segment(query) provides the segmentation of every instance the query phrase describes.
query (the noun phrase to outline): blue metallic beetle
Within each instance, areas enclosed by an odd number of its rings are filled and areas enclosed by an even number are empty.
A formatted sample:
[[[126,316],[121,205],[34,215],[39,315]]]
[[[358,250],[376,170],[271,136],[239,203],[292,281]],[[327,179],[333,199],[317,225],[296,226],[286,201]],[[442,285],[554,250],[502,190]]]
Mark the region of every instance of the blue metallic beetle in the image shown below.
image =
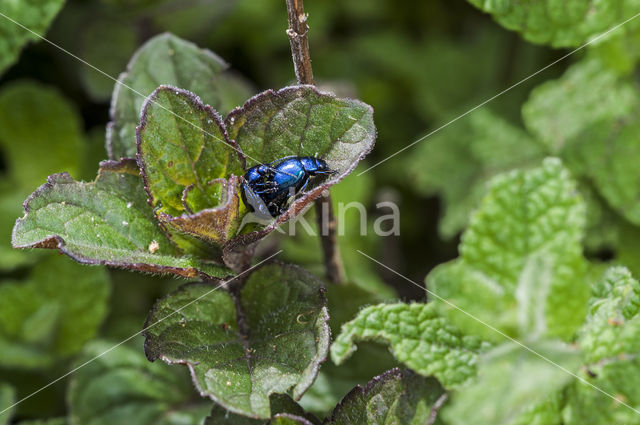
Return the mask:
[[[242,185],[242,195],[245,205],[260,215],[275,217],[285,212],[289,205],[290,200],[296,195],[304,191],[312,178],[319,176],[332,174],[336,171],[330,169],[327,163],[322,159],[311,157],[297,157],[293,156],[280,159],[267,164],[261,164],[250,168],[246,171]]]

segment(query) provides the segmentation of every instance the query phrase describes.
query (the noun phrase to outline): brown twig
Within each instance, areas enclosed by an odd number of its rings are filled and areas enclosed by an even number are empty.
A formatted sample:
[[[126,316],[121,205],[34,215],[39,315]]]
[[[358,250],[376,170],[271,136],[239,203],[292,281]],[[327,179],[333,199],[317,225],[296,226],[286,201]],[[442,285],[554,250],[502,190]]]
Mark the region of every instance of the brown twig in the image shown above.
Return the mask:
[[[304,11],[303,0],[286,0],[288,14],[289,26],[286,32],[289,37],[296,77],[299,84],[314,84],[314,81],[308,43],[308,29],[307,20],[308,16]],[[334,214],[330,194],[323,195],[315,202],[317,219],[325,262],[326,276],[332,283],[344,283],[345,275],[337,241],[337,222]]]
[[[427,424],[428,425],[434,425],[436,421],[437,417],[437,415],[439,411],[447,400],[448,398],[448,393],[445,392],[437,399],[432,408],[429,417]]]

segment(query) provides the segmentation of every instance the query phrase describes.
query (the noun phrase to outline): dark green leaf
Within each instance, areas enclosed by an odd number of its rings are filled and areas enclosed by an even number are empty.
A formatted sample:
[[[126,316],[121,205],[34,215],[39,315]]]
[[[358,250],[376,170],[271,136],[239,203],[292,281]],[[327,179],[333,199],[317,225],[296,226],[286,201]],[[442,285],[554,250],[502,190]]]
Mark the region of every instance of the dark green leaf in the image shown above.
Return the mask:
[[[15,403],[15,392],[13,388],[8,384],[4,383],[0,383],[0,411],[7,409],[11,405]],[[13,413],[13,409],[9,409],[9,410],[5,412],[0,414],[0,425],[8,425],[10,420]]]
[[[256,418],[270,418],[269,394],[292,391],[297,400],[311,384],[316,376],[319,365],[326,357],[329,341],[328,317],[321,281],[299,268],[275,264],[264,266],[252,273],[235,300],[231,294],[208,283],[185,284],[179,290],[158,302],[147,319],[148,325],[153,323],[200,297],[201,299],[146,331],[145,351],[150,360],[161,359],[169,363],[182,363],[189,367],[198,390],[232,412]]]
[[[8,0],[0,0],[0,12],[7,17],[0,17],[0,73],[16,61],[24,45],[31,41],[40,41],[39,37],[35,34],[44,35],[51,22],[63,6],[65,0],[22,0],[18,1]],[[29,31],[6,18],[10,18],[31,31]]]
[[[55,361],[75,353],[89,340],[94,337],[107,312],[108,297],[110,292],[107,273],[104,269],[99,267],[87,268],[75,264],[66,258],[50,254],[44,261],[39,262],[24,281],[3,281],[0,287],[0,365],[6,367],[32,368],[48,366]]]
[[[585,207],[568,172],[557,159],[549,158],[544,161],[541,167],[527,171],[514,171],[495,178],[479,209],[473,216],[469,227],[463,235],[459,250],[461,255],[457,260],[439,266],[427,276],[427,287],[452,304],[436,301],[460,329],[469,334],[483,335],[484,339],[502,341],[503,337],[476,319],[478,319],[510,335],[532,337],[546,335],[571,338],[585,316],[589,290],[585,276],[587,263],[582,255],[581,242],[585,220]],[[469,315],[451,306],[456,306]]]
[[[403,425],[424,424],[428,422],[433,405],[444,392],[435,379],[422,377],[408,370],[392,369],[382,375],[375,377],[363,388],[359,386],[353,389],[336,408],[331,417],[324,423],[328,425],[358,425],[385,424]]]
[[[342,326],[342,331],[331,347],[331,358],[338,365],[345,361],[357,348],[355,344],[360,341],[374,341],[389,345],[394,356],[413,370],[425,376],[435,376],[446,388],[457,387],[476,374],[475,367],[479,353],[483,347],[481,339],[464,335],[444,318],[437,315],[435,304],[411,304],[400,303],[396,304],[381,304],[365,308],[359,312],[356,318]]]
[[[125,160],[121,162],[104,162],[95,182],[88,183],[76,182],[67,174],[52,175],[48,182],[31,195],[25,203],[25,215],[16,222],[12,240],[14,247],[21,248],[35,247],[40,248],[59,249],[77,261],[90,264],[103,264],[148,272],[171,273],[187,277],[221,277],[231,274],[227,268],[189,256],[183,256],[172,244],[157,225],[152,211],[146,201],[146,194],[134,160]]]
[[[317,418],[305,413],[303,409],[293,400],[288,395],[278,394],[270,395],[271,419],[266,421],[263,419],[254,419],[228,412],[219,405],[215,405],[210,414],[206,419],[204,425],[284,425],[288,424],[297,425],[314,425],[319,423]]]
[[[79,360],[79,364],[92,360],[74,373],[68,389],[69,421],[70,425],[112,425],[117,424],[140,425],[200,425],[210,408],[209,403],[193,403],[190,399],[192,392],[189,387],[188,381],[163,364],[153,364],[148,362],[139,350],[121,346],[113,348],[116,344],[103,341],[97,341],[90,344],[86,350],[84,357]],[[103,355],[108,350],[112,350]]]
[[[182,88],[198,94],[204,102],[222,113],[226,113],[248,97],[249,91],[233,77],[221,76],[228,65],[211,51],[200,49],[194,44],[167,33],[153,38],[140,48],[130,61],[126,72],[121,75],[115,88],[112,100],[111,117],[107,139],[107,149],[112,160],[122,157],[133,157],[136,152],[136,127],[139,123],[140,111],[145,100],[159,85],[170,85]]]

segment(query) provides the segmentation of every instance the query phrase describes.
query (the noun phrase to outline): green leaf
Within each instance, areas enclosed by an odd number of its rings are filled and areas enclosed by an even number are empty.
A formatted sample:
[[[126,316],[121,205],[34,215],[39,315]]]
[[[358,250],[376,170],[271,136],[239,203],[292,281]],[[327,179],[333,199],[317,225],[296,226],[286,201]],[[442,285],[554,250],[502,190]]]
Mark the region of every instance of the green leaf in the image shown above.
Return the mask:
[[[102,268],[84,268],[62,257],[49,255],[32,269],[28,277],[22,281],[13,281],[5,280],[0,287],[0,365],[6,367],[30,368],[47,367],[57,360],[76,353],[89,340],[94,337],[107,312],[108,299],[110,291],[107,272]]]
[[[33,82],[21,81],[5,86],[0,93],[0,146],[8,164],[8,177],[13,184],[24,190],[29,190],[45,181],[48,175],[58,172],[65,171],[77,176],[79,175],[84,151],[84,144],[81,121],[78,113],[74,108],[56,89]]]
[[[50,419],[40,419],[23,421],[19,422],[19,425],[67,425],[68,423],[66,419],[67,418],[52,418]]]
[[[355,168],[361,159],[369,153],[373,147],[376,136],[376,129],[373,120],[373,109],[368,105],[356,100],[337,98],[332,95],[321,92],[312,86],[290,86],[275,92],[271,90],[263,92],[246,102],[241,108],[237,108],[228,115],[225,122],[230,139],[234,139],[242,150],[246,158],[246,166],[250,167],[261,163],[267,163],[288,156],[316,156],[325,160],[336,173],[315,187],[311,187],[294,202],[287,211],[263,230],[249,235],[244,235],[240,243],[249,243],[261,238],[298,213],[313,200],[332,185],[338,182]]]
[[[501,341],[502,337],[480,321],[512,336],[518,337],[524,335],[533,338],[544,335],[565,338],[572,337],[585,316],[589,289],[585,277],[586,265],[581,246],[585,216],[584,205],[568,172],[556,158],[549,158],[544,161],[541,167],[527,171],[514,171],[495,178],[478,211],[472,216],[470,225],[463,235],[458,259],[439,266],[427,276],[427,287],[449,302],[435,301],[449,317],[463,332],[480,335],[489,340]]]
[[[443,215],[439,224],[440,235],[448,239],[454,237],[467,226],[471,212],[476,208],[486,191],[488,180],[498,174],[516,168],[528,167],[539,162],[543,157],[542,147],[525,132],[487,109],[480,109],[458,124],[445,132],[436,134],[426,143],[420,144],[409,162],[407,171],[415,189],[420,193],[429,196],[437,194],[443,199],[444,205]]]
[[[203,105],[195,95],[189,92],[171,87],[161,86],[151,95],[143,108],[141,124],[137,131],[138,137],[138,158],[152,205],[157,211],[159,219],[178,231],[192,235],[213,244],[222,245],[234,235],[240,223],[239,180],[230,175],[240,176],[244,175],[242,155],[236,145],[228,139],[221,119],[211,107]]]
[[[142,425],[200,425],[210,408],[208,403],[192,403],[188,380],[163,364],[152,364],[147,361],[139,350],[123,346],[113,347],[117,344],[104,341],[95,341],[88,346],[78,364],[92,360],[76,371],[72,376],[67,395],[70,425],[103,425],[119,424]]]
[[[331,417],[324,423],[328,425],[354,425],[385,424],[408,425],[428,423],[432,407],[443,392],[436,380],[422,377],[408,370],[392,369],[382,375],[374,377],[364,388],[358,386],[349,393],[336,408]]]
[[[269,394],[292,391],[294,398],[299,399],[315,378],[320,364],[326,357],[329,341],[328,315],[321,281],[297,267],[274,264],[265,266],[253,272],[236,297],[209,283],[197,283],[185,285],[157,303],[147,319],[147,324],[152,324],[201,297],[203,298],[189,305],[146,331],[145,353],[150,360],[161,359],[169,363],[186,364],[191,371],[196,387],[203,396],[208,396],[231,412],[255,418],[270,418]]]
[[[133,157],[136,152],[136,127],[139,123],[140,111],[145,100],[159,85],[173,85],[197,93],[205,103],[224,114],[243,101],[250,95],[248,90],[233,77],[221,74],[228,66],[222,59],[208,50],[200,49],[195,45],[166,32],[155,37],[141,47],[131,60],[125,73],[121,75],[115,88],[112,100],[111,117],[112,121],[109,125],[107,139],[107,149],[112,160],[122,157]]]
[[[0,382],[0,411],[7,409],[11,405],[15,403],[15,392],[13,388],[8,384]],[[5,412],[0,414],[0,425],[8,425],[13,413],[13,409],[9,409],[9,410]]]
[[[270,398],[271,414],[271,419],[266,421],[263,419],[255,419],[231,413],[218,405],[215,405],[210,414],[205,420],[204,425],[286,425],[310,425],[319,424],[318,419],[308,414],[292,399],[288,395],[276,394],[272,394]]]
[[[571,140],[584,133],[585,129],[597,122],[613,120],[626,115],[637,105],[637,90],[627,78],[621,76],[595,59],[585,59],[571,66],[561,78],[541,84],[533,90],[529,99],[522,108],[523,119],[529,131],[545,144],[550,152],[557,154],[563,151]]]
[[[580,356],[578,351],[556,341],[546,341],[530,345],[533,350],[551,361],[546,360],[515,343],[507,343],[497,347],[484,355],[478,367],[478,380],[453,395],[451,404],[442,411],[443,418],[451,425],[472,423],[476,425],[509,425],[523,423],[520,415],[531,415],[530,407],[546,401],[573,379],[572,375],[560,367],[572,372],[579,366]]]
[[[595,363],[607,358],[613,358],[617,356],[636,355],[640,353],[640,302],[640,283],[632,277],[630,272],[626,268],[620,267],[615,267],[609,269],[593,288],[593,297],[590,303],[590,310],[586,320],[579,333],[579,344],[586,354],[585,358],[588,363]]]
[[[44,35],[49,26],[64,4],[64,0],[23,0],[19,1],[7,0],[0,0],[0,12],[30,30],[28,31],[17,24],[4,17],[0,20],[0,73],[16,61],[22,49],[28,42],[41,40],[34,34]]]
[[[528,41],[540,44],[549,44],[554,47],[566,47],[579,46],[596,36],[609,30],[624,21],[633,17],[638,11],[638,3],[633,0],[606,0],[602,1],[594,0],[568,0],[559,2],[554,0],[527,0],[520,2],[515,2],[508,0],[468,0],[471,4],[492,15],[499,24],[508,29],[517,31]],[[625,28],[620,31],[628,30]]]
[[[399,303],[397,304],[381,304],[368,307],[360,311],[356,318],[342,326],[342,331],[331,347],[331,359],[338,365],[345,361],[356,349],[355,343],[359,341],[372,341],[388,344],[394,356],[413,370],[425,376],[435,376],[445,388],[456,387],[476,374],[475,366],[479,352],[484,346],[479,338],[463,335],[444,318],[439,317],[434,304],[411,304]]]
[[[89,264],[103,264],[148,272],[171,273],[186,277],[220,277],[229,275],[230,271],[223,267],[194,257],[182,255],[172,244],[157,225],[152,211],[146,201],[146,196],[137,166],[133,160],[125,160],[121,162],[104,162],[95,183],[76,182],[67,174],[52,175],[48,182],[30,196],[25,203],[25,216],[17,220],[13,233],[12,244],[18,248],[40,248],[59,249],[77,261]]]

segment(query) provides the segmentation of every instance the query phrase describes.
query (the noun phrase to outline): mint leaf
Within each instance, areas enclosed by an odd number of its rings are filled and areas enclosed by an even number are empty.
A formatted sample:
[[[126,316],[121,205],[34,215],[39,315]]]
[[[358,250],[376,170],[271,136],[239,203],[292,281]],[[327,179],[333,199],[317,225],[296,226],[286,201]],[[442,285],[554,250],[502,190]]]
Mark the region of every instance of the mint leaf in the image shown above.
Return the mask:
[[[258,240],[289,219],[296,215],[307,205],[332,185],[338,182],[355,168],[360,160],[370,152],[375,142],[376,131],[373,119],[373,109],[368,105],[356,100],[337,98],[332,95],[321,92],[312,86],[290,86],[277,91],[268,90],[253,97],[240,108],[234,109],[227,117],[225,122],[230,138],[235,140],[245,155],[247,167],[269,162],[292,155],[299,156],[314,156],[324,159],[336,173],[326,179],[318,186],[307,189],[278,219],[263,230],[248,234],[235,241],[236,244],[245,244]]]
[[[161,86],[149,98],[143,109],[138,135],[138,159],[153,207],[157,209],[159,219],[178,230],[217,245],[222,245],[234,235],[240,223],[239,183],[237,178],[225,179],[231,175],[240,176],[244,175],[242,155],[236,145],[228,139],[220,117],[211,107],[203,105],[195,95],[189,92],[171,87]]]
[[[13,234],[12,242],[15,248],[40,248],[59,249],[77,261],[89,264],[102,264],[149,272],[176,274],[185,277],[222,277],[230,274],[229,270],[221,266],[193,257],[182,255],[172,244],[157,225],[152,211],[146,201],[146,196],[137,166],[133,160],[125,160],[121,162],[104,162],[95,183],[76,182],[66,173],[51,176],[48,182],[31,195],[25,203],[25,216],[17,220]]]
[[[313,382],[320,364],[326,356],[329,342],[328,316],[321,281],[296,266],[266,265],[253,272],[238,294],[234,296],[210,283],[196,283],[184,285],[172,294],[157,302],[147,319],[147,324],[154,323],[199,297],[203,298],[181,310],[179,315],[171,316],[146,331],[145,351],[149,360],[161,359],[169,363],[179,363],[188,365],[200,394],[211,398],[231,412],[255,418],[270,418],[269,394],[291,392],[297,400]]]
[[[316,425],[320,423],[317,418],[305,413],[303,409],[292,399],[288,395],[278,394],[272,394],[270,398],[271,412],[271,419],[267,421],[263,419],[254,419],[228,412],[219,405],[215,405],[210,414],[205,420],[204,425],[297,425]]]
[[[408,370],[392,369],[382,375],[375,377],[363,388],[359,386],[353,389],[336,408],[331,416],[325,423],[329,425],[362,425],[387,423],[401,425],[424,424],[429,420],[432,406],[444,391],[433,378],[424,378]]]
[[[150,364],[139,351],[125,346],[118,346],[104,355],[100,355],[111,348],[116,344],[103,341],[95,341],[88,346],[78,364],[93,360],[77,370],[71,377],[67,397],[69,408],[69,424],[74,425],[97,425],[120,424],[143,425],[200,425],[210,408],[208,404],[190,402],[191,393],[188,380],[163,364]]]
[[[632,17],[637,13],[637,3],[632,0],[621,0],[617,2],[612,0],[601,1],[593,0],[570,0],[559,2],[552,0],[536,0],[520,2],[514,2],[507,0],[468,0],[471,4],[492,15],[496,21],[506,28],[517,31],[528,41],[540,44],[549,44],[554,47],[568,47],[581,45],[590,39]]]
[[[5,15],[18,22],[25,27],[37,34],[44,35],[50,24],[53,20],[64,4],[64,0],[22,0],[18,2],[10,0],[0,0],[0,12]],[[0,21],[0,73],[16,61],[22,49],[28,42],[40,40],[37,36],[5,18]]]
[[[13,388],[8,384],[0,382],[0,411],[4,410],[11,405],[15,403],[15,392]],[[0,415],[0,425],[8,425],[10,421],[11,417],[13,413],[13,409],[11,409],[1,414]]]
[[[583,60],[571,66],[560,79],[545,82],[533,90],[529,99],[522,108],[523,119],[529,131],[545,144],[550,152],[557,154],[564,151],[573,139],[584,134],[585,129],[595,123],[603,121],[610,122],[631,112],[637,103],[637,91],[629,79],[618,74],[598,60],[592,58]]]
[[[352,321],[342,325],[342,331],[331,347],[331,359],[338,365],[348,358],[356,349],[355,343],[359,341],[373,341],[388,344],[394,356],[413,370],[425,376],[435,376],[445,388],[455,387],[475,375],[475,366],[479,352],[484,346],[478,338],[463,335],[444,318],[439,317],[434,304],[411,304],[399,303],[397,304],[381,304],[364,308]]]
[[[572,337],[585,316],[589,289],[585,279],[586,263],[582,255],[581,241],[585,219],[585,208],[567,171],[558,159],[550,158],[544,161],[541,167],[527,171],[514,171],[495,178],[478,211],[472,216],[470,225],[463,235],[458,259],[437,267],[427,276],[427,285],[442,298],[475,317],[471,317],[441,301],[435,301],[455,324],[466,333],[480,335],[489,340],[502,340],[501,336],[480,322],[476,318],[511,336],[526,335],[531,338],[544,335],[566,338]]]
[[[531,413],[529,407],[547,400],[574,378],[558,365],[572,372],[578,367],[580,360],[579,352],[558,341],[547,341],[530,344],[533,350],[555,363],[553,364],[515,343],[506,343],[484,354],[478,366],[478,380],[453,395],[451,404],[442,410],[443,418],[452,425],[473,423],[479,425],[502,425],[522,423],[520,416]]]
[[[139,123],[140,111],[145,100],[159,85],[172,85],[198,94],[205,103],[222,113],[226,113],[244,100],[250,95],[249,91],[232,76],[224,76],[223,72],[228,66],[223,60],[209,50],[201,49],[192,43],[168,33],[154,37],[141,47],[131,60],[125,73],[121,75],[115,87],[112,100],[111,115],[107,138],[107,150],[111,159],[118,159],[122,157],[133,157],[136,152],[136,127]]]
[[[35,266],[25,280],[21,281],[4,280],[0,286],[0,366],[6,367],[29,368],[48,367],[54,362],[77,352],[86,342],[94,337],[107,312],[107,306],[110,290],[107,273],[103,268],[84,268],[62,257],[49,255]]]
[[[414,187],[419,193],[429,196],[439,194],[444,203],[443,215],[439,224],[440,235],[448,239],[454,237],[467,226],[471,212],[476,208],[487,189],[487,182],[497,174],[516,168],[521,168],[537,164],[543,157],[543,148],[525,132],[487,109],[480,109],[463,121],[445,132],[435,134],[429,143],[420,144],[408,165],[408,174],[414,183]]]

